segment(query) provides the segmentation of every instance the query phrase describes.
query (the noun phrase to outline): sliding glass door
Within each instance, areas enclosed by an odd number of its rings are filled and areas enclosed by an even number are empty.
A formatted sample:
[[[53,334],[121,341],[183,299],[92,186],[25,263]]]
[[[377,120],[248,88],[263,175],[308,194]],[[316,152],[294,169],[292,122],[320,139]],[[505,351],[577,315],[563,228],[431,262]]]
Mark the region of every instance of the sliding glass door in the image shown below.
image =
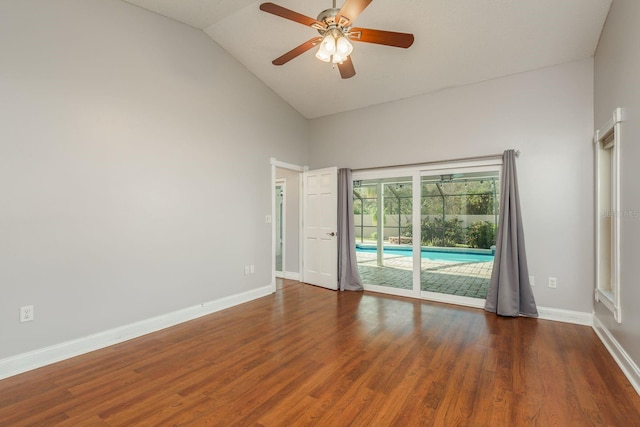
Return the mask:
[[[498,216],[500,161],[493,160],[465,165],[440,165],[421,168],[354,172],[354,221],[356,225],[356,250],[359,271],[367,290],[481,307],[486,296],[493,263]]]
[[[423,172],[421,179],[421,238],[422,258],[420,275],[422,296],[432,299],[459,301],[470,298],[484,300],[486,297],[493,264],[498,216],[499,171],[495,169],[470,171],[442,171],[436,175],[431,172]]]
[[[413,215],[413,177],[387,177],[354,181],[354,216],[356,227],[356,252],[360,274],[364,282],[375,289],[382,288],[392,288],[404,293],[413,291],[413,267],[411,231]]]

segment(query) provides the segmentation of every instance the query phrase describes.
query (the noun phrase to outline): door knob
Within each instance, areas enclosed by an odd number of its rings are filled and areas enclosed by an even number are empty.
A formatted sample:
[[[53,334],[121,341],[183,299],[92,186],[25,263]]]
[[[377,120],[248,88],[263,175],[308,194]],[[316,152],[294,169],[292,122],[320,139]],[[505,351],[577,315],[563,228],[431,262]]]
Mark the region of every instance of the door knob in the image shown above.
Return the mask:
[[[336,232],[335,232],[331,232],[329,233],[326,234],[333,237],[338,235],[337,234]]]

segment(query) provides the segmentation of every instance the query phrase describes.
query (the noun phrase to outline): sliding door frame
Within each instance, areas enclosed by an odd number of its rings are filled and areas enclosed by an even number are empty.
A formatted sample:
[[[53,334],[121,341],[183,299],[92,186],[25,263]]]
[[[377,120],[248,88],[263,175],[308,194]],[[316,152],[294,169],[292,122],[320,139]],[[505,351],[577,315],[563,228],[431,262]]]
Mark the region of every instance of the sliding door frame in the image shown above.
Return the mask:
[[[375,292],[394,295],[480,308],[484,307],[485,300],[474,298],[430,292],[421,290],[421,226],[422,214],[421,210],[422,196],[421,192],[422,186],[422,177],[441,174],[449,174],[498,171],[500,182],[502,181],[502,157],[495,158],[441,162],[429,164],[361,170],[363,171],[354,170],[352,174],[352,181],[359,181],[390,178],[412,177],[412,215],[413,281],[411,290],[368,284],[364,284],[365,290]]]
[[[437,175],[445,175],[463,173],[492,172],[497,171],[499,176],[499,184],[502,180],[502,158],[495,160],[487,160],[467,165],[435,165],[423,168],[420,172],[420,190],[422,183],[422,177]],[[483,308],[486,300],[482,299],[420,290],[420,297],[427,300],[479,308]],[[418,272],[419,279],[420,281],[420,272]]]
[[[420,298],[420,291],[419,268],[417,271],[417,282],[416,279],[416,256],[420,262],[420,227],[419,225],[420,217],[419,213],[416,220],[416,210],[412,206],[413,252],[413,272],[412,289],[402,289],[362,283],[365,290],[380,293],[415,298]],[[419,171],[414,167],[408,167],[406,168],[388,168],[374,169],[363,171],[352,171],[352,181],[360,181],[382,179],[404,177],[411,177],[413,188],[412,197],[413,206],[415,206],[416,200],[415,184],[420,181]],[[416,221],[418,221],[418,225],[416,228]]]

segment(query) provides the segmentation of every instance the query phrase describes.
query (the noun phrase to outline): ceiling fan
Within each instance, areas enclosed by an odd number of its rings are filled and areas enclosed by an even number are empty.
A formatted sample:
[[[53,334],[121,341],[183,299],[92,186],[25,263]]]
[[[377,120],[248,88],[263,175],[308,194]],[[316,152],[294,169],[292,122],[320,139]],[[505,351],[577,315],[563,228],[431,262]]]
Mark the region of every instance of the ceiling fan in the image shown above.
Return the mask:
[[[355,27],[351,26],[355,20],[366,7],[370,4],[373,0],[347,0],[341,9],[336,8],[336,1],[333,0],[333,7],[321,12],[316,19],[301,14],[270,2],[260,4],[260,10],[314,28],[319,32],[320,36],[312,38],[272,61],[273,65],[282,65],[315,47],[320,46],[316,54],[317,58],[325,62],[330,62],[337,65],[343,80],[352,77],[356,74],[350,55],[353,49],[349,40],[397,47],[408,48],[413,44],[414,38],[413,34]]]

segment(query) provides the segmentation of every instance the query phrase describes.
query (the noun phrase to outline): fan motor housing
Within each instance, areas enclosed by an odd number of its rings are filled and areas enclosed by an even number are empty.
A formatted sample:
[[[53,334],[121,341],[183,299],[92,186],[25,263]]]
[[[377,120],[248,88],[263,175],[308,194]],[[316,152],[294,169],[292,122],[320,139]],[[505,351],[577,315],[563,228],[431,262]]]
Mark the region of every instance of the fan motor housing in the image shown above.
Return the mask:
[[[323,22],[327,25],[327,29],[322,30],[318,29],[318,32],[322,35],[329,29],[333,27],[338,27],[338,23],[336,21],[336,17],[341,10],[337,8],[330,8],[332,9],[327,9],[323,11],[318,15],[317,20]]]

